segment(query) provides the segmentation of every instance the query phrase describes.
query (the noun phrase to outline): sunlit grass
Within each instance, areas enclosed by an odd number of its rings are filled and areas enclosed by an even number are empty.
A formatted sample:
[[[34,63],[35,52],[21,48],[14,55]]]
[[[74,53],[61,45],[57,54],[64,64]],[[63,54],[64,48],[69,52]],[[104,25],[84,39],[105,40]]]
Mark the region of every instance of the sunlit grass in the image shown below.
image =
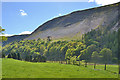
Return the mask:
[[[105,71],[104,69],[104,65],[96,66],[97,69],[94,70],[93,67],[93,65],[88,65],[88,67],[74,65],[68,64],[52,63],[46,62],[48,63],[35,63],[23,61],[20,61],[12,59],[3,59],[2,65],[3,63],[2,70],[3,70],[2,75],[3,78],[117,78],[118,76],[119,75],[109,71]],[[112,70],[116,72],[119,72],[117,71],[118,67],[117,65],[109,65],[108,68],[108,70]]]

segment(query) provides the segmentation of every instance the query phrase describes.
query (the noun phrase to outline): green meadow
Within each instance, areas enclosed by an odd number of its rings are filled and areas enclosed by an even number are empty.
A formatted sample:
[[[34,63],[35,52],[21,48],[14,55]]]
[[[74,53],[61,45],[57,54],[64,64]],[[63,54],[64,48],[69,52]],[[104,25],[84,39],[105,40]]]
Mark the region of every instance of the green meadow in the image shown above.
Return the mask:
[[[83,65],[80,66],[68,64],[53,63],[47,62],[40,62],[36,63],[16,60],[12,59],[10,59],[4,58],[6,59],[2,59],[2,78],[118,78],[118,66],[116,65],[107,65],[107,70],[104,70],[104,65],[97,65],[95,70],[94,68],[93,70],[93,65],[88,65],[88,67],[84,67]]]

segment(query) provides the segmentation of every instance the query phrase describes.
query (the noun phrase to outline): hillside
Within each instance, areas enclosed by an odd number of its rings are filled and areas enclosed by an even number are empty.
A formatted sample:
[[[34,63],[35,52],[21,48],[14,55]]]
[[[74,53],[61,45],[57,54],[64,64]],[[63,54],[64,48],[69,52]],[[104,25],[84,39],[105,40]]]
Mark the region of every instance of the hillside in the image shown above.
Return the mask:
[[[41,25],[31,34],[29,34],[31,35],[24,40],[28,39],[27,40],[42,38],[43,39],[49,37],[47,36],[51,36],[53,40],[54,39],[61,39],[59,38],[66,39],[80,39],[81,35],[90,31],[91,29],[102,28],[106,27],[107,28],[108,26],[112,26],[111,29],[111,30],[115,30],[119,29],[117,27],[119,19],[118,12],[119,7],[118,9],[120,3],[116,3],[118,4],[114,4],[100,7],[89,9],[78,11],[76,11],[66,15],[52,19],[53,20],[48,21],[42,25]]]
[[[27,37],[25,38],[23,37],[24,40],[18,41],[16,41],[7,45],[3,47],[2,53],[3,57],[6,57],[20,60],[20,59],[22,60],[34,62],[43,62],[47,60],[48,61],[65,61],[65,60],[69,62],[70,61],[75,61],[80,60],[78,61],[85,60],[88,62],[91,62],[92,60],[92,56],[93,52],[97,51],[100,60],[97,62],[101,63],[105,63],[104,62],[103,60],[102,62],[103,56],[101,58],[101,51],[105,49],[111,52],[111,60],[107,61],[109,63],[117,63],[118,59],[118,36],[120,31],[120,27],[118,24],[119,20],[118,9],[117,11],[119,2],[117,4],[106,6],[98,8],[91,9],[82,11],[74,12],[68,15],[73,15],[74,13],[74,18],[77,13],[79,14],[84,12],[88,12],[92,15],[94,10],[94,14],[99,14],[99,16],[97,16],[95,17],[95,21],[97,21],[96,19],[101,18],[102,16],[100,17],[100,13],[102,13],[106,12],[106,14],[101,14],[103,15],[107,15],[103,17],[105,19],[101,25],[97,26],[95,29],[91,29],[88,33],[87,31],[83,34],[81,35],[82,39],[80,40],[73,40],[72,36],[71,39],[72,40],[67,40],[65,41],[64,39],[60,40],[53,40],[53,37],[51,42],[51,39],[50,41],[42,39],[43,38],[41,37],[46,35],[46,38],[48,35],[42,33],[46,32],[46,30],[55,29],[56,27],[51,28],[47,28],[47,24],[46,27],[42,27],[42,26],[37,29],[31,34]],[[33,34],[34,36],[32,36],[36,39],[34,33],[35,34],[39,35],[38,39],[39,40],[25,40],[30,38]],[[73,34],[76,30],[74,31],[75,28],[71,27],[70,29],[68,26],[66,27],[58,27],[61,28],[65,28],[70,30],[71,29],[72,30],[71,34]],[[44,25],[49,23],[50,24],[56,20],[61,18],[60,16],[60,18],[53,19],[53,21],[49,21],[49,22],[44,24]],[[70,35],[69,31],[64,32],[69,34],[67,37]],[[42,30],[41,34],[38,34],[40,32],[39,29]],[[84,27],[83,28],[89,29],[94,27],[92,27],[88,28]],[[58,33],[53,34],[54,35],[55,35],[60,32],[56,32]],[[64,33],[63,31],[59,36]],[[76,26],[80,28],[82,27],[80,26]],[[115,15],[112,16],[113,12]],[[90,16],[88,16],[88,18],[86,17],[87,20]],[[83,16],[85,16],[89,13],[85,13],[87,14]],[[88,54],[86,59],[86,54]],[[58,31],[58,29],[54,30],[57,31]],[[88,24],[90,25],[92,24],[92,23]],[[65,19],[65,16],[62,17],[62,18],[64,17]],[[80,31],[83,32],[84,30]],[[110,10],[109,11],[109,12],[106,11]],[[54,25],[58,26],[55,24],[54,24]],[[49,37],[51,35],[50,33]],[[57,35],[56,39],[58,37]],[[90,20],[88,21],[91,22]],[[66,16],[68,16],[67,14]],[[69,17],[68,19],[70,19]],[[82,19],[81,17],[80,19]],[[87,24],[89,23],[85,23]],[[74,27],[76,27],[75,25]],[[79,30],[78,28],[77,30]],[[54,31],[52,32],[54,33]],[[80,34],[78,35],[80,36]],[[79,36],[78,38],[80,38]],[[19,39],[18,37],[17,39]],[[74,39],[76,39],[75,37]]]
[[[62,39],[66,40],[81,39],[81,35],[88,32],[92,29],[102,28],[111,26],[111,28],[109,28],[113,31],[114,30],[118,30],[118,25],[120,20],[119,15],[119,11],[120,11],[119,9],[120,3],[115,3],[117,4],[113,4],[105,6],[93,8],[79,11],[72,12],[72,13],[59,17],[57,17],[53,19],[48,21],[41,25],[31,33],[29,37],[29,35],[19,35],[8,37],[8,40],[3,42],[3,46],[5,46],[5,45],[10,43],[11,42],[18,40],[22,40],[23,39],[28,40],[42,38],[40,39],[45,39],[49,36],[51,36],[53,40],[54,39]]]
[[[92,61],[92,56],[93,52],[97,51],[99,58],[98,63],[104,63],[104,60],[102,60],[103,58],[100,53],[101,53],[102,50],[108,48],[112,54],[110,60],[109,59],[108,63],[113,63],[113,64],[117,63],[118,59],[118,37],[120,30],[111,32],[107,29],[102,30],[100,29],[96,30],[94,29],[89,32],[85,34],[82,35],[82,40],[72,40],[68,41],[62,40],[57,40],[47,41],[43,39],[33,40],[26,40],[16,41],[9,44],[5,46],[4,46],[2,51],[3,57],[11,58],[15,59],[28,61],[33,62],[40,62],[43,60],[39,60],[45,57],[47,61],[63,61],[67,60],[73,62],[71,61],[82,60],[86,60],[90,62]],[[88,57],[85,57],[86,56]]]
[[[7,41],[3,41],[2,44],[2,46],[4,46],[14,41],[19,41],[23,39],[24,39],[29,36],[29,34],[26,34],[22,35],[16,35],[7,37]]]

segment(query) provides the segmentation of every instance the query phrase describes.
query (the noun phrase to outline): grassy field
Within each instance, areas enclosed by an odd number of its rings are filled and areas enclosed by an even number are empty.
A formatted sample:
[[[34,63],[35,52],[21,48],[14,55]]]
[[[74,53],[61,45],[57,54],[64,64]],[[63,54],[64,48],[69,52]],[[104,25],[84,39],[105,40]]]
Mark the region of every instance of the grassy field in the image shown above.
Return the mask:
[[[117,78],[118,76],[118,66],[116,65],[108,65],[107,68],[108,70],[106,71],[102,69],[104,69],[104,65],[100,65],[96,66],[96,68],[94,71],[93,66],[94,65],[88,65],[88,67],[72,65],[56,63],[34,63],[22,61],[20,61],[12,59],[3,59],[2,62],[2,77],[5,78]]]

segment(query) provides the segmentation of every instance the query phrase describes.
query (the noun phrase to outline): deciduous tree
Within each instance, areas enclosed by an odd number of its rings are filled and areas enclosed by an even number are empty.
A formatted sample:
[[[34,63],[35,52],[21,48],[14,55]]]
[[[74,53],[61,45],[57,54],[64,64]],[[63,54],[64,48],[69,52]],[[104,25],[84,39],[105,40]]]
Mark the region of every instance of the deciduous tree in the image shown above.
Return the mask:
[[[98,60],[99,56],[98,52],[96,51],[93,52],[91,58],[92,56],[92,60],[94,63],[94,70],[96,68],[96,64]]]
[[[112,51],[111,50],[107,48],[103,48],[100,52],[100,54],[102,57],[103,61],[105,65],[104,71],[105,69],[106,71],[106,66],[109,61],[110,63],[112,56]]]

